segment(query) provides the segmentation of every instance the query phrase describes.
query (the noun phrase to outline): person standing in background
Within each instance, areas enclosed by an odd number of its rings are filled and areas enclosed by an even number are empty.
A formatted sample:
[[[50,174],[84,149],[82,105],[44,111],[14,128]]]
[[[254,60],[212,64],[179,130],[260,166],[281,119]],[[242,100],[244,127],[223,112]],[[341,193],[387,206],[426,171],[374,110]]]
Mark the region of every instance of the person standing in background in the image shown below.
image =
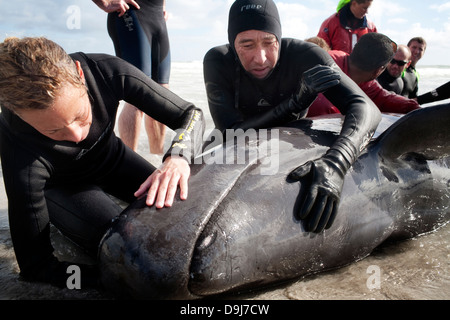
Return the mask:
[[[404,86],[403,90],[401,94],[406,97],[411,99],[413,98],[417,98],[418,88],[418,83],[420,78],[418,73],[416,69],[417,62],[422,58],[426,50],[427,44],[425,40],[421,37],[414,37],[408,42],[408,46],[411,52],[411,63],[401,76],[404,82]]]
[[[93,0],[101,9],[108,13],[108,32],[114,44],[116,55],[131,63],[140,69],[155,81],[166,88],[169,88],[169,82],[171,65],[170,48],[166,22],[168,16],[165,10],[165,0],[142,0],[138,3],[134,0]],[[155,154],[162,154],[163,152],[166,127],[152,118],[145,115],[133,105],[125,103],[118,121],[119,134],[124,143],[136,152],[137,148],[140,130],[143,116],[151,152]]]
[[[373,22],[369,21],[366,16],[373,0],[341,0],[338,5],[337,12],[324,21],[321,26],[317,36],[324,39],[332,50],[339,50],[350,54],[362,35],[369,33],[378,31]]]

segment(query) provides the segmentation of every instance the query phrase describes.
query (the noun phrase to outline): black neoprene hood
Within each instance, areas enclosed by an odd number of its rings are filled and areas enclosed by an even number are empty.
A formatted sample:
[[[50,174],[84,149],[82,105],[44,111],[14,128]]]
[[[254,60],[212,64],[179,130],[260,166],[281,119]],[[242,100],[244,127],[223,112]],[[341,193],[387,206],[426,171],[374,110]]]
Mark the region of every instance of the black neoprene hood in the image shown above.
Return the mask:
[[[234,42],[237,35],[241,32],[249,30],[257,30],[267,32],[275,35],[279,43],[281,43],[281,34],[282,36],[281,25],[279,15],[276,5],[272,0],[236,0],[230,8],[228,27],[228,35],[229,43],[234,50]]]

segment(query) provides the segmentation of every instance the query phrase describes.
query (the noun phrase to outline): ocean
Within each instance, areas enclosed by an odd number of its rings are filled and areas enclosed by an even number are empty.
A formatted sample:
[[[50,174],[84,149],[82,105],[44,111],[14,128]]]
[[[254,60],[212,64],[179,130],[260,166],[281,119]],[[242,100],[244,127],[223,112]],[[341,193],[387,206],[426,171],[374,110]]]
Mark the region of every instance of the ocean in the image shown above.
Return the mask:
[[[280,300],[293,299],[303,300],[318,299],[429,299],[450,299],[450,270],[449,266],[450,246],[450,226],[448,224],[437,231],[409,240],[382,246],[367,258],[336,270],[317,274],[269,289],[231,298]],[[103,298],[95,293],[82,294],[66,292],[61,296],[61,292],[50,287],[36,284],[30,285],[18,281],[17,268],[8,234],[7,200],[2,182],[0,189],[0,299],[56,299],[60,298],[75,299]],[[170,89],[181,97],[193,103],[204,111],[207,123],[206,132],[211,131],[214,126],[208,109],[201,60],[191,62],[172,62]],[[449,81],[450,77],[450,66],[423,66],[419,65],[417,69],[420,75],[419,94],[425,93]],[[157,166],[160,160],[159,156],[149,155],[149,148],[144,130],[142,130],[138,152]],[[379,286],[375,287],[368,285],[372,270],[378,270],[380,275]],[[168,129],[166,140],[166,148],[174,133]]]

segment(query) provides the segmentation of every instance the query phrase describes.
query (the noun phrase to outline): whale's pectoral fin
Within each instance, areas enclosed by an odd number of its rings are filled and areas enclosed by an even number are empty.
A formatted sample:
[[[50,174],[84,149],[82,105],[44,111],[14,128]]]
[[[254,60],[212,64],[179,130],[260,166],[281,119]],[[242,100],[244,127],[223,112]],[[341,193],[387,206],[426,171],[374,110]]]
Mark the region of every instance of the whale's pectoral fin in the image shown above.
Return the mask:
[[[379,155],[385,161],[395,161],[398,159],[410,162],[414,159],[419,166],[427,160],[432,160],[441,159],[450,156],[450,104],[444,104],[416,110],[407,114],[401,118],[389,128],[377,139],[376,143],[380,146]]]

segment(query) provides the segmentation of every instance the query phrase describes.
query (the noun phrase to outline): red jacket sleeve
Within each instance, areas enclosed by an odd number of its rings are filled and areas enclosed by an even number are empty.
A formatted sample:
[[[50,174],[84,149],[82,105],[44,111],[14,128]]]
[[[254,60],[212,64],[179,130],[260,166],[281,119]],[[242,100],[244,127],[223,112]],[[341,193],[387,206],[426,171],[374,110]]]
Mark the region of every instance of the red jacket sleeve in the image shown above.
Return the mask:
[[[377,106],[381,112],[399,113],[404,114],[409,112],[420,108],[419,104],[415,100],[406,98],[389,91],[385,90],[376,80],[372,80],[364,83],[360,85],[361,89],[368,95]]]

